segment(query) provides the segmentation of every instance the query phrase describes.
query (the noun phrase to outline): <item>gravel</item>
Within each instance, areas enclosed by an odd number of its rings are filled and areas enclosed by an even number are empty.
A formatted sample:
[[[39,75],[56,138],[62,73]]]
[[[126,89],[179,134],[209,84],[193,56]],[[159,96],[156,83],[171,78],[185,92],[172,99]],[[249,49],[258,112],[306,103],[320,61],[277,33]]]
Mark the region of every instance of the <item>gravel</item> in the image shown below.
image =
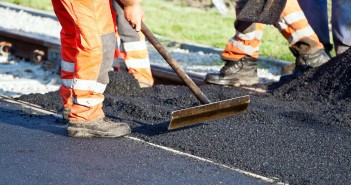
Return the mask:
[[[55,18],[55,15],[51,12],[45,12],[6,3],[0,3],[0,21],[1,23],[0,28],[8,31],[26,35],[60,44],[59,40],[61,27],[59,23]],[[158,36],[159,40],[163,43],[173,57],[184,70],[189,73],[193,73],[202,76],[207,75],[205,74],[219,71],[223,64],[217,48],[209,48],[218,52],[205,52],[201,51],[201,47],[209,47],[205,46],[197,45],[197,47],[200,47],[200,51],[195,52],[188,49],[181,49],[179,41],[174,45],[175,42],[170,39]],[[260,57],[258,74],[262,83],[273,82],[278,81],[281,75],[281,67],[288,62],[278,61],[273,59]],[[148,45],[149,51],[150,61],[152,65],[160,66],[170,68],[168,64],[150,44]],[[26,90],[26,92],[40,92],[38,91],[30,90]],[[10,74],[12,73],[6,70],[5,74]],[[2,92],[6,93],[7,89],[2,89]],[[15,16],[16,21],[12,21]],[[6,95],[12,95],[10,92]],[[42,71],[38,71],[38,73],[42,73]],[[40,91],[42,92],[50,92],[48,91]],[[193,44],[186,44],[191,46]],[[42,79],[36,79],[39,81]]]
[[[249,94],[251,101],[247,112],[233,117],[206,122],[192,127],[171,131],[166,131],[171,112],[177,110],[201,105],[186,86],[158,85],[151,88],[139,89],[134,78],[129,73],[110,73],[111,82],[108,86],[105,93],[104,110],[107,116],[113,120],[127,122],[132,126],[132,136],[148,141],[216,161],[223,164],[273,178],[291,184],[348,184],[351,180],[351,155],[351,131],[350,76],[350,49],[344,55],[334,58],[328,63],[314,70],[310,70],[297,79],[280,84],[271,85],[271,93],[258,94],[238,88],[209,85],[200,86],[204,93],[214,102]],[[22,95],[19,99],[40,105],[46,109],[57,111],[61,109],[61,102],[57,91],[43,94]],[[206,61],[209,55],[205,54],[194,54],[194,58],[181,59],[185,62]],[[172,50],[172,54],[183,56],[186,51]],[[193,56],[188,53],[186,56]]]

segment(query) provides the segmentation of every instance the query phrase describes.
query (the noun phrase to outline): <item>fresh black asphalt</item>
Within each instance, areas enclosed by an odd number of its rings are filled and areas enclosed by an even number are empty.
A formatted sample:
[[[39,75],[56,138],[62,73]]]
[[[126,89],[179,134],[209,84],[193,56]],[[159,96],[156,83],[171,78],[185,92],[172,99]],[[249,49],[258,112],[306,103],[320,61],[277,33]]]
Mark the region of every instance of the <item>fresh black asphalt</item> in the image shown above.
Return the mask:
[[[241,174],[234,170],[164,150],[139,141],[128,138],[106,139],[101,138],[87,139],[71,138],[67,136],[65,125],[61,124],[59,119],[53,115],[49,115],[12,103],[7,102],[0,99],[0,185],[43,184],[134,184],[239,184],[268,184],[267,182]]]

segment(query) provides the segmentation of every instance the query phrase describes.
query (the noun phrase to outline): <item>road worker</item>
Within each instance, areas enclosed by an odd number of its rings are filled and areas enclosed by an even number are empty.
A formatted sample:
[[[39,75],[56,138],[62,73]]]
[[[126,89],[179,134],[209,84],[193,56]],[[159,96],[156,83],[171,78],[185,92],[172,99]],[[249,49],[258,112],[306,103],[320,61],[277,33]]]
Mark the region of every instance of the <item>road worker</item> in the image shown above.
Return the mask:
[[[117,21],[117,50],[113,66],[116,67],[120,65],[118,59],[121,59],[125,64],[129,73],[131,73],[136,79],[138,81],[141,88],[150,87],[153,85],[154,81],[151,71],[149,56],[145,39],[145,36],[140,32],[135,31],[126,20],[124,16],[124,12],[122,6],[115,1],[113,1],[113,6],[116,11],[117,15],[116,19]]]
[[[115,30],[116,26],[115,21],[115,13],[113,9],[111,0],[81,0],[77,1],[71,0],[52,0],[53,7],[56,15],[62,27],[60,35],[61,39],[61,50],[62,54],[61,71],[62,85],[59,90],[61,96],[63,100],[64,114],[69,121],[68,128],[68,135],[72,137],[120,137],[128,134],[132,131],[126,123],[117,123],[106,119],[102,109],[104,97],[103,93],[109,81],[108,73],[111,68],[114,56],[116,43]],[[141,0],[121,0],[124,6],[124,10],[125,18],[136,31],[140,31],[143,14],[140,3]]]
[[[332,0],[331,13],[332,34],[335,51],[337,55],[338,55],[350,48],[351,44],[351,18],[350,14],[351,10],[351,1],[343,0]],[[333,47],[330,41],[329,30],[328,4],[327,0],[298,0],[298,1],[308,20],[311,26],[315,31],[320,40],[324,45],[326,49],[330,51]]]
[[[206,75],[205,82],[213,84],[223,85],[248,86],[260,83],[257,74],[257,61],[259,54],[259,49],[265,25],[260,23],[245,22],[236,20],[234,24],[236,30],[236,34],[228,42],[225,49],[221,55],[223,61],[225,61],[225,65],[220,69],[219,73],[210,73]],[[286,5],[282,12],[278,22],[274,25],[288,41],[290,46],[290,49],[296,58],[295,65],[294,75],[299,74],[306,69],[312,67],[317,67],[331,59],[324,50],[323,44],[319,40],[317,36],[309,24],[297,1],[298,0],[287,0]],[[236,14],[238,15],[248,0],[237,0],[236,9]]]

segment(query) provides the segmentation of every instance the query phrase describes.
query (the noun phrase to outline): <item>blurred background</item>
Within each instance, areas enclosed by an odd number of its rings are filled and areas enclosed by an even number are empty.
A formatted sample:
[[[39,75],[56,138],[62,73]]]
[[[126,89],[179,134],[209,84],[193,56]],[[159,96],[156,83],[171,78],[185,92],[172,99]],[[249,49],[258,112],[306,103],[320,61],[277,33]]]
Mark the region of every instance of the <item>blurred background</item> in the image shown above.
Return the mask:
[[[221,49],[224,49],[226,43],[234,34],[233,23],[235,19],[235,0],[143,0],[143,8],[146,16],[145,23],[150,28],[153,33],[163,36],[175,41],[195,43],[209,46]],[[263,41],[260,50],[260,55],[286,61],[294,61],[294,57],[289,51],[287,42],[277,30],[272,26],[267,26],[263,37]],[[51,0],[2,0],[2,1],[47,11],[53,11],[51,3]],[[330,6],[330,0],[328,0],[329,8]]]

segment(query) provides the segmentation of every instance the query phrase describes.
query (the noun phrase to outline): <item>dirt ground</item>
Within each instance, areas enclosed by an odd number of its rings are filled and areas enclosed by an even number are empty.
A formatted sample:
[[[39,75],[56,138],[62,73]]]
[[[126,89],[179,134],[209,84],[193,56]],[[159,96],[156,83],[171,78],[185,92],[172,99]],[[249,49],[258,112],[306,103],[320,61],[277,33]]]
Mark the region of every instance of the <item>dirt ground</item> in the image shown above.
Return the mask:
[[[210,85],[199,86],[212,102],[224,100],[244,95],[250,95],[251,102],[247,112],[233,117],[211,121],[188,128],[171,131],[167,131],[168,122],[172,111],[200,105],[200,103],[186,86],[164,85],[157,85],[151,88],[139,89],[135,80],[132,76],[126,73],[110,73],[110,82],[105,93],[104,110],[107,116],[113,120],[127,122],[132,126],[132,136],[148,141],[173,148],[238,168],[270,177],[275,177],[290,184],[343,184],[351,181],[351,155],[351,102],[351,49],[342,55],[335,58],[318,68],[309,70],[298,78],[288,82],[268,85],[269,93],[263,94],[257,94],[239,88]],[[46,109],[55,110],[61,110],[61,102],[58,92],[43,94],[22,95],[19,99],[40,105]]]

